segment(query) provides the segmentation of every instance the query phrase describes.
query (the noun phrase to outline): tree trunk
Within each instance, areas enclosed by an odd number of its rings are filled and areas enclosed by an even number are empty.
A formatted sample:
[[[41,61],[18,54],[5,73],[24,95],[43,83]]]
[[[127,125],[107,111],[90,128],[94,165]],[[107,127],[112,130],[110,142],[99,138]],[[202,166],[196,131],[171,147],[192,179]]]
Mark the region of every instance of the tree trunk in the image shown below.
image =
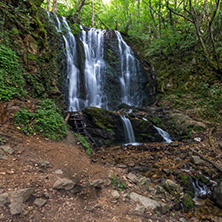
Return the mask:
[[[53,0],[52,12],[57,13],[57,0]]]
[[[47,11],[51,10],[50,9],[50,0],[47,0]]]
[[[77,23],[79,15],[80,12],[83,6],[84,6],[85,0],[81,0],[76,11],[74,15],[74,22]]]

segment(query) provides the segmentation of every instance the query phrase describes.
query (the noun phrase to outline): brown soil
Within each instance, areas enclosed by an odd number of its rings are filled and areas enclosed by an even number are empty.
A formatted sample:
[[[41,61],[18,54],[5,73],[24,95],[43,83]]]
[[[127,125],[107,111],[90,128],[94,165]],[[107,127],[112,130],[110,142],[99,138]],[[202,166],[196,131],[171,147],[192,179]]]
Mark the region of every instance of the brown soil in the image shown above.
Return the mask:
[[[123,164],[130,166],[135,166],[140,163],[153,168],[144,175],[160,184],[162,178],[166,177],[162,170],[167,168],[172,172],[177,169],[182,169],[184,164],[188,162],[188,153],[191,152],[191,148],[196,150],[205,149],[209,159],[214,159],[220,165],[219,156],[220,158],[222,153],[220,148],[216,146],[216,152],[212,151],[207,138],[208,132],[201,137],[205,139],[202,143],[190,145],[180,143],[180,154],[183,161],[179,162],[175,157],[177,153],[178,149],[161,144],[148,144],[142,147],[118,147],[105,150],[99,150],[91,157],[87,156],[82,146],[77,144],[77,141],[70,130],[66,139],[62,141],[58,142],[51,141],[38,135],[32,136],[27,136],[23,134],[14,126],[9,118],[5,116],[1,118],[0,138],[5,138],[6,144],[14,149],[14,153],[8,156],[8,160],[0,160],[0,193],[31,187],[35,187],[35,194],[25,204],[24,212],[20,215],[12,216],[9,210],[9,206],[0,207],[0,221],[13,221],[17,222],[34,221],[50,221],[101,222],[112,222],[116,221],[121,222],[166,221],[179,221],[178,212],[171,211],[165,215],[156,214],[151,210],[147,209],[145,214],[134,213],[134,210],[136,206],[135,202],[125,200],[122,197],[117,200],[112,197],[111,192],[115,187],[110,185],[103,189],[99,190],[94,187],[85,187],[81,192],[74,194],[57,191],[52,188],[56,180],[60,177],[65,177],[73,180],[80,185],[86,185],[90,180],[101,179],[105,179],[109,182],[108,175],[111,170],[122,177],[126,174],[126,169],[119,168],[118,165]],[[218,171],[209,163],[205,163],[202,168],[207,168],[212,177],[217,177]],[[47,200],[46,204],[40,208],[32,203],[37,196]],[[219,130],[214,133],[213,142],[217,144],[221,137],[221,131]],[[42,168],[37,165],[42,161],[49,161],[51,167],[47,168]],[[59,169],[63,171],[63,175],[59,175],[54,172]],[[134,191],[134,187],[130,186],[124,192]],[[147,193],[141,187],[141,190],[136,190],[136,192],[143,194]],[[183,216],[190,219],[193,215],[189,213]]]

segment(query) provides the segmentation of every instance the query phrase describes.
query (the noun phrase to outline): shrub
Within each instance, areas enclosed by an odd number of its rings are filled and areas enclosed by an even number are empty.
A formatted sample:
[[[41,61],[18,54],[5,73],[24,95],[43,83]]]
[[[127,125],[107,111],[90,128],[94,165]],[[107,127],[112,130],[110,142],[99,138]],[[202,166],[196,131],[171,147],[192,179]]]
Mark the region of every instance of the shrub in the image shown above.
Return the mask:
[[[31,112],[30,110],[26,109],[20,109],[13,117],[14,121],[21,131],[28,135],[33,135],[31,134],[39,133],[50,139],[57,140],[64,138],[66,134],[66,128],[65,123],[63,117],[59,114],[56,106],[53,100],[47,99],[38,102],[36,108],[35,112]]]

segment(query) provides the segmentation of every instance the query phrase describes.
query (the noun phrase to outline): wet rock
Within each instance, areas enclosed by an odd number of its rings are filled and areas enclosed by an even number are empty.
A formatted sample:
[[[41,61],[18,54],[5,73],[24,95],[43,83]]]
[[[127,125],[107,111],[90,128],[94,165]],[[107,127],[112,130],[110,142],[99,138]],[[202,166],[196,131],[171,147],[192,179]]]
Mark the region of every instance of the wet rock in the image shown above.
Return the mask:
[[[186,193],[183,199],[182,198],[182,203],[184,212],[187,212],[192,209],[195,205],[195,204],[192,198],[189,194]]]
[[[141,203],[145,208],[149,208],[148,207],[154,210],[158,208],[163,209],[165,206],[165,204],[159,202],[148,197],[145,197],[134,192],[132,192],[131,194],[130,192],[130,197],[133,201],[137,201]]]
[[[4,145],[0,146],[0,148],[5,152],[11,155],[14,153],[14,149],[7,145]]]
[[[215,204],[221,208],[222,208],[222,182],[220,182],[214,189],[212,193],[211,198],[215,203]]]
[[[73,189],[76,184],[75,182],[69,179],[65,178],[59,178],[55,183],[53,186],[53,189],[60,190],[65,190],[67,191]]]
[[[47,200],[41,198],[37,198],[36,200],[35,198],[34,205],[35,205],[39,207],[42,207],[45,203],[46,205]]]
[[[177,142],[173,142],[169,144],[171,145],[169,146],[174,147],[179,147],[179,143]]]
[[[201,138],[199,137],[195,137],[193,140],[198,143],[202,142],[201,141]]]
[[[138,179],[136,175],[130,172],[131,173],[128,173],[126,177],[132,182],[135,183],[139,182],[138,181]]]
[[[201,158],[198,156],[191,156],[191,162],[192,162],[196,165],[200,165],[202,162]]]
[[[114,190],[111,192],[112,197],[116,199],[119,199],[120,195],[118,191]]]
[[[4,151],[2,150],[0,150],[0,160],[8,160],[8,158]]]
[[[172,172],[168,169],[163,169],[163,171],[168,177],[171,173]]]

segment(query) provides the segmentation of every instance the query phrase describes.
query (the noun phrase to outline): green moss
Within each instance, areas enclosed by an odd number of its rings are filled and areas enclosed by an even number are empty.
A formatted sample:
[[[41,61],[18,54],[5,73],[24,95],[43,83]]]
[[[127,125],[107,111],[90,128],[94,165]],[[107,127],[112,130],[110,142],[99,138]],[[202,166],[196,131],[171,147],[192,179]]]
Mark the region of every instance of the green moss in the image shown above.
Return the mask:
[[[182,202],[185,212],[187,212],[192,209],[195,205],[195,204],[192,198],[189,194],[186,193],[182,201]]]

